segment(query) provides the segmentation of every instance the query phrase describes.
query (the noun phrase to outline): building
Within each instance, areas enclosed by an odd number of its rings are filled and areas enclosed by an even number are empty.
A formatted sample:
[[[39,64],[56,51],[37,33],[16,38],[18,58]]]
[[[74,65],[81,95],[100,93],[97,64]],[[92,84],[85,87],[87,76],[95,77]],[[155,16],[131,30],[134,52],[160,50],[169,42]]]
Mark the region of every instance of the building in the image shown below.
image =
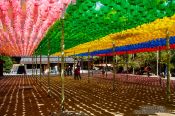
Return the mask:
[[[40,74],[40,56],[34,56],[33,58],[31,57],[22,57],[20,61],[20,65],[19,64],[17,65],[16,63],[13,67],[11,72],[14,74],[18,74],[17,71],[18,73],[19,66],[21,66],[23,65],[25,69],[24,73],[28,74],[28,75],[35,74],[37,74],[35,73]],[[49,57],[50,63],[50,67],[51,73],[59,74],[57,73],[61,72],[59,70],[61,66],[61,58],[59,57],[55,57],[51,56]],[[42,56],[41,59],[41,71],[42,71],[41,73],[43,74],[47,73],[48,69],[48,57],[46,56]],[[74,59],[70,57],[65,57],[65,67],[69,66],[73,67]]]
[[[4,61],[2,60],[0,60],[0,77],[3,76],[3,67]]]

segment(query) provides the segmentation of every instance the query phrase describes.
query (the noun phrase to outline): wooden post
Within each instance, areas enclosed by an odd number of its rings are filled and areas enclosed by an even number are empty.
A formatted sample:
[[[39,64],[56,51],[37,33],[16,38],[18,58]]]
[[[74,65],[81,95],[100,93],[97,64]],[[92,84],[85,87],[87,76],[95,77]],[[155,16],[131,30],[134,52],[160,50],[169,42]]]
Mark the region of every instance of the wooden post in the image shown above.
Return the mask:
[[[90,53],[88,48],[88,83],[90,83],[90,78],[89,80],[90,76]]]
[[[62,17],[61,21],[62,25],[62,30],[61,43],[61,111],[64,111],[64,102],[65,98],[64,93],[64,20]]]
[[[115,43],[113,41],[113,90],[115,90],[115,76],[116,72],[115,63]]]
[[[170,49],[170,45],[169,41],[170,41],[169,35],[169,31],[167,30],[166,44],[167,54],[167,82],[166,86],[167,84],[166,90],[167,88],[167,100],[170,101],[170,93],[171,95],[170,86],[170,59],[171,61],[170,54],[171,56]]]

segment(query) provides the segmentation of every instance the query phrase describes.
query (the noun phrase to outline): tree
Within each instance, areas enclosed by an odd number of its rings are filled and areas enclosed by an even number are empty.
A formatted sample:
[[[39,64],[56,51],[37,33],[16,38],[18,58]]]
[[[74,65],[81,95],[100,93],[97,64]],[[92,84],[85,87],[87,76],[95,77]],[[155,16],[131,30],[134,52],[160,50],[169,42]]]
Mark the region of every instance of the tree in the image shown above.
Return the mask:
[[[3,68],[4,72],[9,73],[12,67],[13,63],[11,57],[5,56],[0,56],[0,59],[4,61],[6,63],[3,64]]]

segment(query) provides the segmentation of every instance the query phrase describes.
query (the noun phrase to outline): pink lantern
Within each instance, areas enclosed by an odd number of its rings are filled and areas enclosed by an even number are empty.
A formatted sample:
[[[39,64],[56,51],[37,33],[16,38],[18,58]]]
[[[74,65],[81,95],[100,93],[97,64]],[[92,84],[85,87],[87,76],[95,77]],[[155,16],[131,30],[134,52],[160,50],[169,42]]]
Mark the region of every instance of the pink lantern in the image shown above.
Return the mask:
[[[22,0],[24,1],[18,0],[0,0],[0,46],[1,44],[0,50],[0,54],[2,53],[11,56],[28,56],[32,54],[36,48],[37,46],[45,35],[49,27],[58,19],[60,19],[61,14],[63,14],[65,8],[72,2],[76,0]],[[7,43],[7,45],[3,45],[2,46],[2,41]]]

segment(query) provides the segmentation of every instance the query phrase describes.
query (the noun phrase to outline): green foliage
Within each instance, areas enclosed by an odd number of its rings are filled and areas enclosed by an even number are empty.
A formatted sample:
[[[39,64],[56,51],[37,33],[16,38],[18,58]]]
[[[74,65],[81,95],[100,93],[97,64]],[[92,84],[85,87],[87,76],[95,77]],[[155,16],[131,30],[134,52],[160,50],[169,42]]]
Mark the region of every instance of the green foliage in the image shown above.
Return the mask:
[[[12,68],[13,63],[11,57],[5,56],[0,56],[0,59],[4,61],[6,63],[3,64],[3,68],[4,72],[5,72],[9,73],[11,68]]]
[[[128,67],[130,68],[132,67],[136,69],[140,69],[139,68],[147,66],[149,64],[151,66],[152,70],[151,72],[156,74],[157,64],[157,50],[156,52],[152,52],[138,53],[134,55],[134,57],[133,59],[133,55],[128,55]],[[164,65],[168,64],[167,63],[167,51],[160,51],[159,54],[159,69],[162,69],[159,71],[163,72],[164,70],[163,64]],[[117,60],[118,66],[126,67],[126,55],[120,55],[122,56],[117,56]],[[173,50],[171,50],[171,61],[170,63],[171,71],[175,71],[175,51]]]

